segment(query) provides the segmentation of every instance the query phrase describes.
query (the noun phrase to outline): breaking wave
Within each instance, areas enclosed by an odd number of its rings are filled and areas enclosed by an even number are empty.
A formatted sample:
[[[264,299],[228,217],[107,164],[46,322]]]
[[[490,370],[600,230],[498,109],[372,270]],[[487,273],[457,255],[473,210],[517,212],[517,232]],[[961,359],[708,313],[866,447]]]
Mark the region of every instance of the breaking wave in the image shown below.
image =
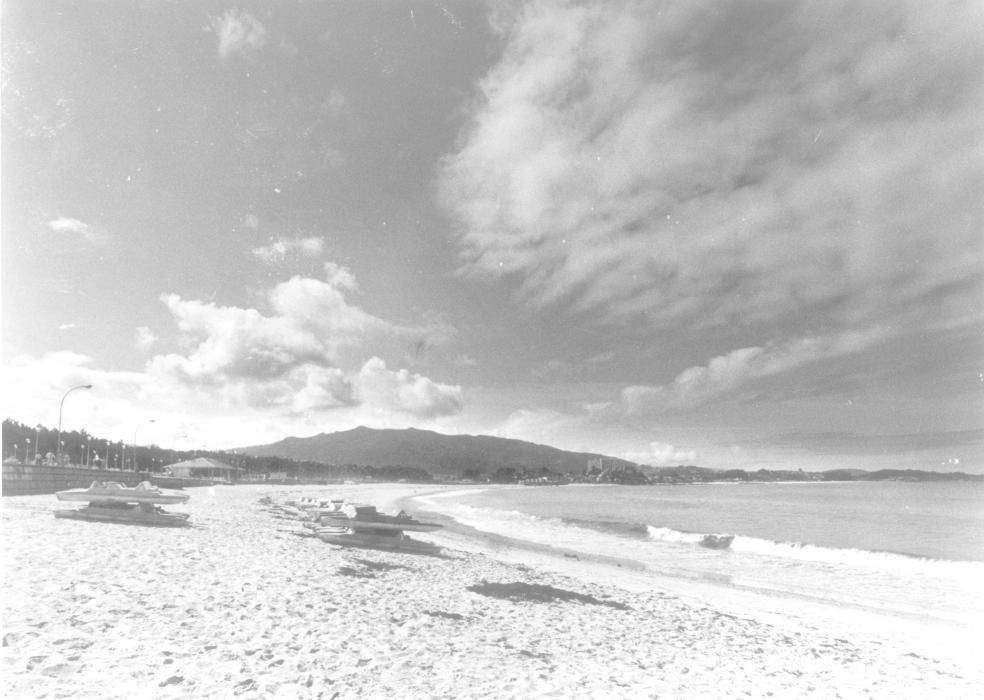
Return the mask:
[[[947,560],[902,553],[830,547],[800,542],[788,542],[738,535],[724,535],[720,533],[696,533],[675,530],[671,528],[648,526],[649,539],[661,542],[709,546],[707,542],[729,540],[729,547],[711,547],[717,549],[726,549],[739,554],[749,554],[771,558],[851,567],[903,570],[924,569],[928,567],[952,567],[984,570],[984,566],[980,562]]]
[[[744,559],[748,557],[768,559],[780,563],[885,571],[908,572],[950,571],[984,576],[984,563],[933,558],[903,553],[832,547],[793,541],[780,541],[723,532],[691,532],[641,523],[575,518],[539,516],[518,511],[432,501],[428,504],[461,523],[479,530],[566,548],[613,552],[613,548],[645,558],[662,557],[655,549],[646,554],[645,545],[662,544],[696,553],[714,550],[722,556]]]

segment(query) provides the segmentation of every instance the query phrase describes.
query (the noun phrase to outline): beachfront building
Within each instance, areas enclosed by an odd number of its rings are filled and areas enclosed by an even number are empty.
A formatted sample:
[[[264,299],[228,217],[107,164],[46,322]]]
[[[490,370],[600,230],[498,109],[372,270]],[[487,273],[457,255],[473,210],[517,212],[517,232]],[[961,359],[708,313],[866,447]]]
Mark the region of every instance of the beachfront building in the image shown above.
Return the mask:
[[[584,478],[590,482],[636,484],[647,482],[647,478],[636,466],[629,462],[611,458],[601,457],[588,460]]]
[[[171,476],[188,479],[205,479],[217,482],[233,483],[238,480],[238,475],[246,470],[239,467],[232,466],[212,458],[200,457],[164,466],[164,472]]]
[[[630,466],[626,461],[603,457],[588,460],[585,474],[590,476],[623,471]]]

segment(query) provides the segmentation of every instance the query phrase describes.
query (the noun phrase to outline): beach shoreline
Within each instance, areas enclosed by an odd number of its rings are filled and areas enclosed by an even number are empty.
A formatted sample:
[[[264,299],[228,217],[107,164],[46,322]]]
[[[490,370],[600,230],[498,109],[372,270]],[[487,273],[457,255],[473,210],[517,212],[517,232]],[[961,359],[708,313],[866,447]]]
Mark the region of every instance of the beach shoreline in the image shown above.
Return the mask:
[[[897,628],[869,626],[853,611],[825,617],[795,601],[749,602],[748,596],[718,586],[666,580],[654,587],[651,572],[639,572],[617,558],[589,560],[517,545],[453,528],[419,536],[444,546],[444,557],[338,548],[304,536],[297,524],[275,518],[262,502],[302,496],[347,498],[389,510],[402,505],[415,514],[423,509],[412,499],[456,488],[393,484],[331,487],[238,486],[194,489],[189,503],[174,509],[190,513],[194,527],[178,531],[57,520],[50,513],[59,506],[50,495],[3,499],[4,697],[531,697],[973,697],[983,676],[950,648],[933,647],[931,629],[915,620],[899,620]]]

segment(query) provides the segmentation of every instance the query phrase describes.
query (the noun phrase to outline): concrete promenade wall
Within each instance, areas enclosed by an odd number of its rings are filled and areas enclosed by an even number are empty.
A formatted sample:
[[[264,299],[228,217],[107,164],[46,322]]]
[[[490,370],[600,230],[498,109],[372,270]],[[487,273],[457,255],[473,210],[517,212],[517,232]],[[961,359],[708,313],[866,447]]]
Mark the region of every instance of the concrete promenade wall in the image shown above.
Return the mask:
[[[28,464],[6,464],[2,464],[2,496],[9,496],[54,493],[60,490],[75,488],[86,488],[94,481],[113,481],[122,483],[128,486],[134,486],[142,481],[150,479],[151,475],[143,472],[132,472],[71,466],[36,465]]]

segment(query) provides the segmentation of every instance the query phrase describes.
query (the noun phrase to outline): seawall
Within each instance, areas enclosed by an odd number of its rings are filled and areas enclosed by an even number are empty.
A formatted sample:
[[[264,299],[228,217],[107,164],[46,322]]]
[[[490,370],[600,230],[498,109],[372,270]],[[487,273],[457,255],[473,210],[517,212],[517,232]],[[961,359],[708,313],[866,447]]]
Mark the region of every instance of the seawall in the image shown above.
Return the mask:
[[[115,481],[131,487],[151,478],[150,474],[143,472],[132,472],[72,466],[38,465],[25,464],[2,464],[2,496],[9,496],[54,493],[60,490],[88,487],[93,481]]]

